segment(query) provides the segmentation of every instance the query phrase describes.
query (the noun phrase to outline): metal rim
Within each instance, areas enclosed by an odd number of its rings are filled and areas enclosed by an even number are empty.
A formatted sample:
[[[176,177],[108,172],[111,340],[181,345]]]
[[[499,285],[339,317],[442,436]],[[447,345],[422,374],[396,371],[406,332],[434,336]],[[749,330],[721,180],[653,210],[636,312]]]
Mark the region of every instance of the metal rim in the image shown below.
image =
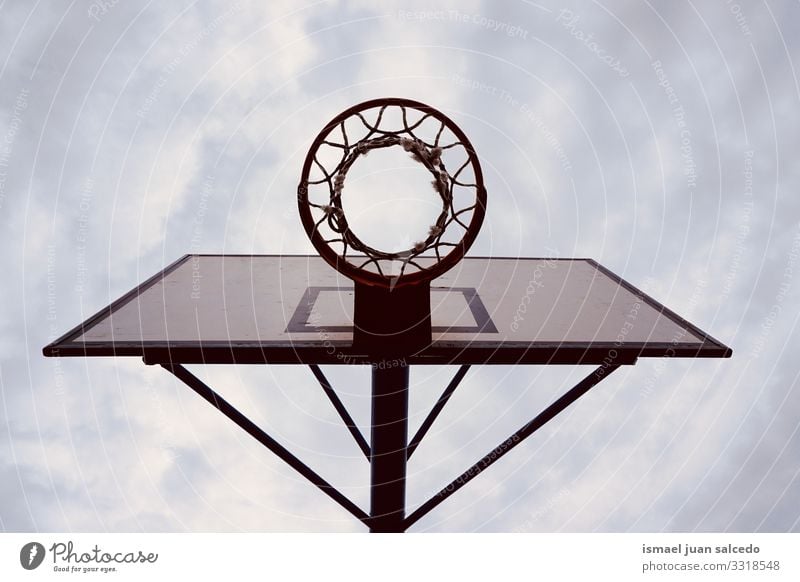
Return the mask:
[[[331,120],[316,137],[306,156],[298,189],[298,205],[302,223],[312,243],[320,255],[337,270],[355,281],[370,285],[389,287],[418,284],[436,278],[457,264],[475,240],[485,215],[486,195],[481,168],[475,151],[465,134],[452,120],[431,106],[412,100],[400,98],[384,98],[363,102],[344,111]],[[365,245],[349,228],[341,203],[341,197],[346,173],[356,160],[369,150],[402,145],[434,175],[434,187],[442,198],[443,209],[426,239],[410,250],[388,253]],[[435,150],[460,146],[468,159],[459,168],[454,177],[449,172]],[[340,162],[329,173],[316,157],[323,145],[335,145],[343,150]],[[429,143],[417,138],[412,131],[430,117],[442,125],[434,142]],[[457,211],[452,201],[454,187],[474,188],[474,204]],[[397,131],[379,129],[386,110],[395,107],[402,111],[403,127]],[[344,122],[356,117],[368,130],[366,137],[352,143],[348,142]],[[330,191],[330,200],[324,205],[310,201],[309,187],[323,185]],[[465,231],[458,242],[443,242],[445,230],[455,222]],[[384,273],[380,261],[401,261],[403,265],[399,275]],[[475,181],[470,184],[458,182],[458,177],[465,168],[471,169]],[[457,141],[439,148],[439,137],[446,129]],[[362,113],[374,109],[379,109],[374,126],[368,123]],[[342,145],[327,140],[335,130],[341,130],[344,139]],[[324,179],[311,181],[309,177],[315,165],[324,173]],[[408,109],[422,113],[420,119],[409,125],[407,119]],[[324,227],[338,234],[342,239],[328,240],[321,231]],[[472,214],[468,224],[461,222],[458,216],[467,212]],[[342,243],[343,253],[331,247],[331,242]],[[346,253],[351,244],[361,255]],[[430,266],[421,266],[417,259],[433,262]],[[442,247],[450,248],[446,254],[441,252]],[[368,264],[377,270],[367,270]],[[406,271],[408,264],[414,267]]]

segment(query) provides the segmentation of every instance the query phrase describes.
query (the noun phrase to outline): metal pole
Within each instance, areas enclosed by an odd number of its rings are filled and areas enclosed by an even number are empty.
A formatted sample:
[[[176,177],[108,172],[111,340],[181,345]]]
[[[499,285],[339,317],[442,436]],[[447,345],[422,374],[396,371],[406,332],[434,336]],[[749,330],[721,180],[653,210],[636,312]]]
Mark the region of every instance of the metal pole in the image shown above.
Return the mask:
[[[405,529],[405,501],[408,425],[408,404],[409,370],[405,363],[395,367],[382,367],[386,362],[380,362],[373,365],[372,382],[371,463],[371,504],[369,521],[371,533],[402,533]]]

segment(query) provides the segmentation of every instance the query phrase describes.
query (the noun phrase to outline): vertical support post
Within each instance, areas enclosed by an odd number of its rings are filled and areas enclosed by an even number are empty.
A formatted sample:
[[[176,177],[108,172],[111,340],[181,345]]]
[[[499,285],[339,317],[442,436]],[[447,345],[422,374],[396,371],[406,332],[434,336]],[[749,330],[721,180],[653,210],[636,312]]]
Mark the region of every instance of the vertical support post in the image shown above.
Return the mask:
[[[405,500],[408,428],[409,376],[409,366],[382,368],[380,362],[373,365],[372,376],[372,410],[370,458],[371,466],[371,484],[370,531],[374,533],[402,533],[405,529]]]

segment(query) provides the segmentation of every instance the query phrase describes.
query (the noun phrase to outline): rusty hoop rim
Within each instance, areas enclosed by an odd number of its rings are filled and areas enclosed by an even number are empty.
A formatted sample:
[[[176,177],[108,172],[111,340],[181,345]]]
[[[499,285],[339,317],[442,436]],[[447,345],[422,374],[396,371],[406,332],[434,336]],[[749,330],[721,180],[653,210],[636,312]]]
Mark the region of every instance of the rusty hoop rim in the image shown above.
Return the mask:
[[[418,101],[402,98],[379,98],[358,103],[340,113],[324,126],[310,146],[305,159],[297,192],[298,206],[302,223],[310,240],[321,257],[339,272],[359,283],[390,288],[419,284],[436,278],[456,265],[464,256],[475,240],[485,217],[486,205],[486,194],[481,166],[474,148],[464,132],[446,115],[429,105]],[[347,119],[365,110],[389,107],[412,108],[441,122],[456,137],[466,153],[474,174],[475,186],[475,201],[470,222],[461,240],[453,245],[451,250],[430,267],[396,276],[372,272],[353,264],[331,247],[319,231],[312,215],[308,192],[309,177],[316,153],[330,133]]]

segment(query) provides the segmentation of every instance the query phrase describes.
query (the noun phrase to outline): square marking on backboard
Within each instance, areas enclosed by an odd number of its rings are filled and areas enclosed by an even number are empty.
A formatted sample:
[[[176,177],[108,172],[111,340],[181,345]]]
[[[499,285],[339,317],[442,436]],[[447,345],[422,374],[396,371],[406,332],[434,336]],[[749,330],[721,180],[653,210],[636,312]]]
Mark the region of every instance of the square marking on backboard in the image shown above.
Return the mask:
[[[315,332],[323,329],[329,332],[352,332],[354,287],[314,286],[307,288],[296,308],[285,331],[293,333],[304,333]],[[438,333],[497,333],[497,329],[475,288],[469,287],[446,288],[442,287],[431,287],[431,305],[432,331]]]

